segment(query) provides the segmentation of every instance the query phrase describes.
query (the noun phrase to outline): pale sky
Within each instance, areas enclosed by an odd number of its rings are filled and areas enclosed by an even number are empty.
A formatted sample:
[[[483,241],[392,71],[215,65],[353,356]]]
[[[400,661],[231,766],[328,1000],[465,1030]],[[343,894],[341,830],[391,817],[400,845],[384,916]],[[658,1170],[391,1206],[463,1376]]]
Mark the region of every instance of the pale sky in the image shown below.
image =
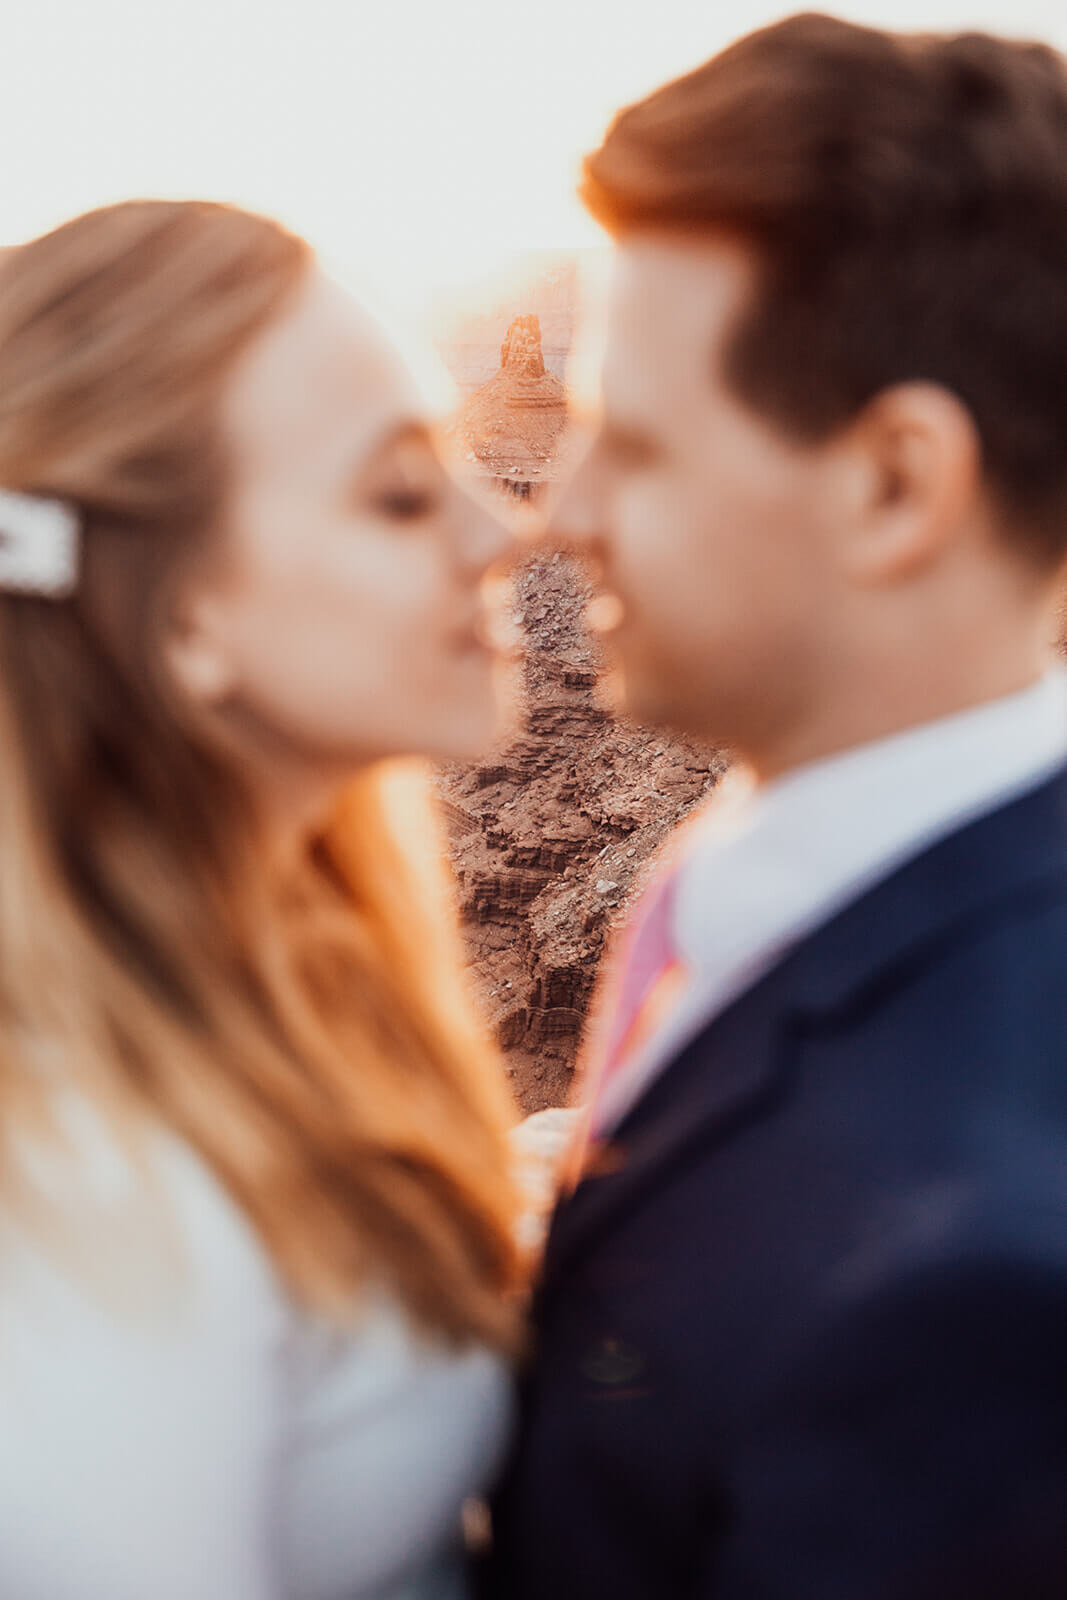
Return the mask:
[[[15,243],[82,209],[135,194],[219,197],[269,211],[303,232],[327,258],[382,286],[399,308],[479,276],[515,250],[593,244],[598,236],[572,197],[579,158],[596,141],[615,108],[701,60],[739,33],[801,7],[747,0],[556,0],[211,0],[0,0],[5,77],[0,103],[0,243]],[[827,8],[850,18],[902,27],[983,27],[1067,43],[1067,0],[848,0]]]

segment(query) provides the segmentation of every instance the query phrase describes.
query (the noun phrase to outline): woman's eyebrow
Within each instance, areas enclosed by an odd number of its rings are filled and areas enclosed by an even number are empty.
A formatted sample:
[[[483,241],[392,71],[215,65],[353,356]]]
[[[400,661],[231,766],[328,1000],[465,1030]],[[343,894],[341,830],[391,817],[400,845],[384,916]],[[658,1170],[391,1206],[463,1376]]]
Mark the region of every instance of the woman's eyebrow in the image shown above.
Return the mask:
[[[367,477],[380,471],[392,453],[405,446],[417,445],[436,455],[437,447],[432,429],[423,418],[405,417],[388,424],[373,437],[369,445],[364,444],[353,453],[349,474],[353,485],[365,481]]]
[[[425,420],[418,418],[404,418],[388,426],[375,441],[369,455],[377,458],[396,447],[407,444],[421,444],[430,449],[434,448],[434,433]]]

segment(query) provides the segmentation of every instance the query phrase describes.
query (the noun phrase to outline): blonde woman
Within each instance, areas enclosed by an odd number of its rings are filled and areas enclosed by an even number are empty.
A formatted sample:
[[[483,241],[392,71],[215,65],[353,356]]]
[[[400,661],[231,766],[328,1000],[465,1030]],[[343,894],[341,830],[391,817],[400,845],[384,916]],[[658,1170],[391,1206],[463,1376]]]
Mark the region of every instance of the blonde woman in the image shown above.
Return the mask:
[[[502,536],[444,475],[407,374],[373,322],[318,271],[307,247],[274,223],[224,206],[136,202],[89,214],[3,257],[0,280],[0,1594],[19,1600],[449,1600],[466,1592],[459,1536],[461,1505],[491,1480],[510,1422],[508,1355],[516,1343],[516,1271],[504,1093],[463,1006],[444,905],[414,854],[432,846],[417,819],[398,843],[389,817],[413,807],[386,758],[472,756],[495,729],[492,665],[480,622],[479,584]]]

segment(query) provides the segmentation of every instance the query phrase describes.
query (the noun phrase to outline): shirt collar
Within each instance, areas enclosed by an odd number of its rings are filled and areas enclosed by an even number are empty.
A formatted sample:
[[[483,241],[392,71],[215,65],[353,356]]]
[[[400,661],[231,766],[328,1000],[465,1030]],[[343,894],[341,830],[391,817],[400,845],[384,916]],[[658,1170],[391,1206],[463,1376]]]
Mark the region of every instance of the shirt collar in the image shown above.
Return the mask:
[[[791,922],[808,923],[878,879],[940,837],[1035,786],[1067,759],[1067,671],[1057,667],[1023,690],[802,766],[747,794],[741,783],[720,808],[714,797],[693,828],[684,853],[677,933],[691,956],[707,946],[708,921],[718,909],[729,914],[731,898],[745,899],[745,914],[784,931]]]

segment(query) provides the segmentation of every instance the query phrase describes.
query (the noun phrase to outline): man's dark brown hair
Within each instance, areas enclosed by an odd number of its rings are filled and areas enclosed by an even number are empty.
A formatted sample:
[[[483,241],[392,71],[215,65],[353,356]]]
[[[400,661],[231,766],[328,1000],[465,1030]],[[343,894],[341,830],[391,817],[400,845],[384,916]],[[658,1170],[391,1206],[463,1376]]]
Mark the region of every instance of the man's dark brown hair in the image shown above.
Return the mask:
[[[1067,66],[1053,49],[980,35],[904,37],[809,13],[756,32],[619,115],[602,145],[586,162],[582,198],[613,234],[641,229],[734,234],[754,247],[760,271],[758,292],[726,352],[726,375],[737,394],[798,438],[819,439],[854,416],[882,389],[899,381],[928,380],[952,390],[968,408],[979,430],[987,481],[1013,531],[1041,560],[1058,561],[1067,550]]]

